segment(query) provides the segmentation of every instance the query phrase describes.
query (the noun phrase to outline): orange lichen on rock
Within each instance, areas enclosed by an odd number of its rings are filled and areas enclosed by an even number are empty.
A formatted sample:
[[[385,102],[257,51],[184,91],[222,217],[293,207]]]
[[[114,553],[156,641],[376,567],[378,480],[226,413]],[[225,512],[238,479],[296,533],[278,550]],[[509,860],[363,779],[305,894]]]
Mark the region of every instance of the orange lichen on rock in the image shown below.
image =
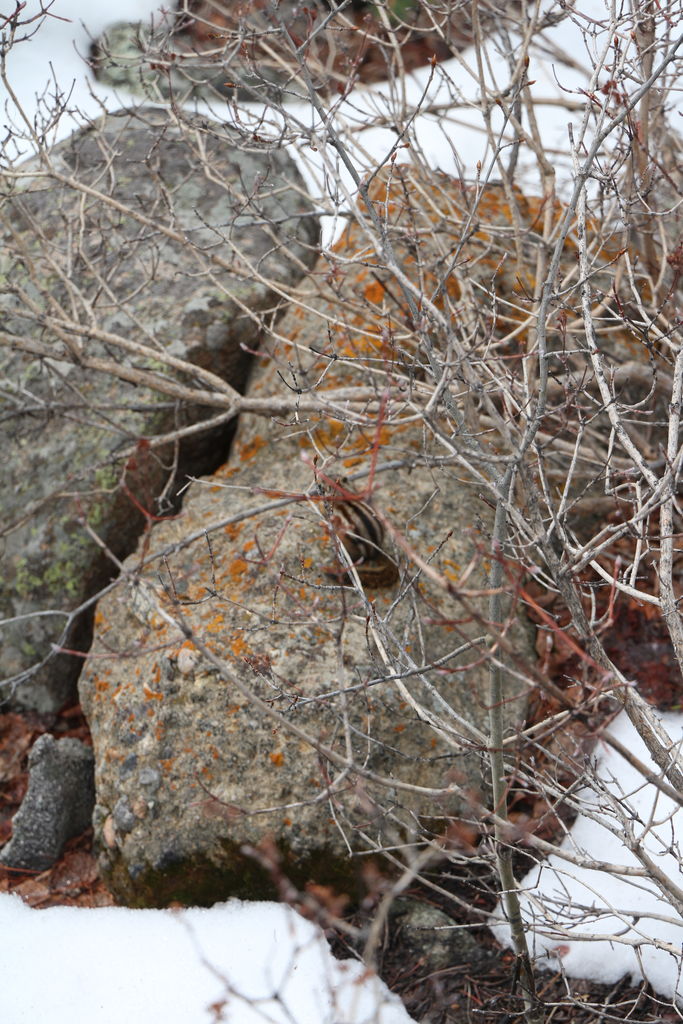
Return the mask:
[[[236,658],[244,658],[247,654],[249,650],[249,647],[245,640],[243,635],[237,634],[232,637],[230,641],[230,647],[233,654]]]
[[[492,332],[500,338],[510,335],[510,354],[526,351],[541,285],[535,278],[566,209],[559,202],[524,195],[517,187],[507,190],[498,184],[483,186],[467,185],[436,172],[430,179],[408,167],[398,167],[374,177],[367,193],[384,225],[401,272],[414,288],[407,292],[383,262],[358,223],[352,221],[332,251],[344,257],[344,269],[337,274],[337,289],[345,301],[331,330],[336,354],[360,360],[378,356],[390,362],[397,356],[391,341],[391,332],[401,332],[402,359],[409,352],[416,326],[413,319],[425,312],[420,296],[448,315],[454,330],[477,328],[475,343]],[[589,224],[591,272],[599,272],[620,257],[619,240],[609,246],[601,241],[605,227]],[[567,284],[578,281],[575,238],[570,234],[564,246],[563,275],[567,303],[577,302]],[[324,387],[338,384],[335,366],[328,369]]]
[[[386,291],[383,285],[378,281],[374,281],[367,286],[364,291],[365,297],[368,301],[377,304],[381,303],[386,295]]]
[[[249,563],[243,558],[237,557],[232,560],[229,569],[229,575],[232,582],[237,582],[243,579],[245,575],[249,573]]]
[[[238,444],[236,454],[240,463],[252,458],[262,449],[266,442],[262,437],[254,436],[247,444]]]

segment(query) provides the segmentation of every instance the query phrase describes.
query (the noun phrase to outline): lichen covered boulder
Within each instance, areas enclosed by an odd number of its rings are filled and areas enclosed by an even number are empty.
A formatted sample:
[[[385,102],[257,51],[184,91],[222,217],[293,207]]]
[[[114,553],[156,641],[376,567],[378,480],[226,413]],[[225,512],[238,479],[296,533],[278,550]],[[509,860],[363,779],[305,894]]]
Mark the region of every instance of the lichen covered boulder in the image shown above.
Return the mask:
[[[121,585],[99,603],[93,651],[79,685],[96,752],[96,836],[105,873],[118,898],[134,905],[272,895],[275,876],[282,870],[299,886],[314,881],[357,893],[370,850],[417,850],[427,843],[448,843],[450,822],[463,818],[476,823],[489,799],[487,773],[491,644],[506,667],[503,717],[509,743],[525,714],[525,666],[534,664],[533,640],[509,579],[503,622],[489,622],[487,589],[492,555],[492,508],[482,491],[487,455],[480,455],[481,478],[448,453],[453,428],[443,416],[439,433],[416,407],[426,394],[424,354],[413,342],[395,286],[358,227],[352,227],[299,293],[299,301],[273,333],[250,386],[250,399],[269,401],[271,417],[244,417],[228,464],[190,489],[181,517],[154,528],[144,568],[130,558]],[[388,215],[394,250],[406,274],[421,273],[424,288],[435,280],[468,219],[467,196],[456,182],[438,179],[447,207],[413,202],[421,185],[405,174],[391,188],[378,181],[373,194]],[[491,244],[496,232],[473,238],[464,254],[487,282],[500,258]],[[504,232],[510,221],[498,191],[485,197],[491,223]],[[461,284],[453,275],[439,304],[456,300]],[[518,287],[512,271],[500,287]]]
[[[0,617],[16,619],[1,628],[0,678],[12,681],[0,693],[18,704],[50,712],[73,698],[82,658],[57,651],[87,648],[90,618],[71,615],[116,574],[116,561],[131,552],[144,526],[174,509],[174,499],[189,473],[208,472],[225,458],[231,434],[228,420],[182,439],[183,429],[230,409],[230,387],[221,392],[222,380],[241,390],[261,332],[259,314],[273,315],[278,300],[271,283],[296,281],[316,258],[317,226],[293,164],[281,150],[246,145],[238,133],[208,121],[172,122],[163,110],[142,109],[105,116],[25,167],[25,179],[3,195],[0,207],[0,296],[9,348],[3,348],[4,410],[1,426],[4,482],[0,504],[2,531]],[[197,375],[179,370],[173,359],[197,366]],[[156,448],[151,439],[168,435],[168,443]]]

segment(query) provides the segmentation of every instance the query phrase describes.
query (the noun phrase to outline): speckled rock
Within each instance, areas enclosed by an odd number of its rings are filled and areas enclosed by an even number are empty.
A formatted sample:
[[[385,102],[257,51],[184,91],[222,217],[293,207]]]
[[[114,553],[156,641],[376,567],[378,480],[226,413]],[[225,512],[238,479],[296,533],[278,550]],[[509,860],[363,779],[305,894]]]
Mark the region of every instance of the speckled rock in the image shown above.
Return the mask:
[[[253,397],[301,395],[299,413],[242,420],[231,459],[219,472],[192,487],[179,519],[155,527],[151,549],[165,559],[107,596],[98,606],[94,649],[80,683],[81,700],[92,730],[97,762],[95,827],[103,867],[118,899],[137,905],[219,899],[230,894],[262,897],[273,891],[244,847],[274,840],[288,874],[300,885],[309,880],[353,888],[367,860],[348,855],[380,846],[398,847],[441,835],[450,816],[476,817],[487,793],[488,674],[485,644],[487,554],[491,548],[491,509],[457,461],[440,458],[440,442],[412,412],[412,395],[419,393],[422,353],[404,348],[401,363],[391,338],[405,314],[359,228],[353,227],[338,246],[336,255],[319,267],[272,339],[249,388]],[[444,180],[454,215],[447,218],[425,203],[423,224],[403,200],[387,207],[395,229],[394,246],[408,273],[418,260],[427,283],[442,264],[462,197],[457,184]],[[349,488],[367,498],[384,521],[383,556],[369,556],[359,568],[361,588],[350,585],[339,540],[348,542],[341,500]],[[504,630],[519,667],[534,662],[533,637],[515,608]],[[526,687],[519,674],[506,673],[505,722],[512,731],[524,716]],[[469,257],[487,281],[500,256],[481,237],[470,246]],[[325,408],[306,407],[306,397],[344,387]],[[489,214],[502,222],[499,189]],[[409,179],[396,184],[400,201],[408,196]],[[141,780],[156,771],[153,794]]]
[[[253,350],[261,337],[257,313],[277,307],[274,291],[247,268],[256,265],[271,280],[294,282],[316,258],[317,227],[293,164],[282,151],[244,146],[237,133],[207,121],[180,126],[159,109],[112,114],[57,146],[49,155],[57,180],[35,163],[25,166],[35,176],[0,200],[0,299],[4,314],[3,329],[18,338],[17,346],[2,350],[3,385],[1,530],[0,617],[19,617],[1,630],[0,679],[15,680],[0,691],[19,705],[54,711],[75,696],[75,681],[83,659],[55,652],[55,646],[87,650],[91,621],[86,614],[70,624],[66,617],[117,574],[115,565],[88,531],[94,531],[116,559],[129,554],[149,517],[172,513],[174,496],[190,473],[208,472],[225,459],[231,434],[227,423],[174,446],[151,450],[145,439],[182,428],[220,412],[220,406],[190,402],[82,365],[68,356],[67,345],[82,346],[84,354],[128,371],[147,371],[155,379],[207,389],[206,381],[184,377],[155,357],[155,351],[190,361],[241,388],[245,381],[250,357],[241,346]],[[125,351],[113,343],[114,336],[146,345],[148,355]],[[72,181],[100,191],[104,198],[81,192]],[[20,344],[34,345],[33,352],[18,351]]]
[[[64,739],[57,741],[53,736],[45,734],[36,741],[29,756],[29,787],[21,806],[13,818],[13,836],[0,852],[0,862],[12,868],[41,871],[47,869],[61,856],[66,842],[89,827],[94,803],[93,750],[78,739]]]

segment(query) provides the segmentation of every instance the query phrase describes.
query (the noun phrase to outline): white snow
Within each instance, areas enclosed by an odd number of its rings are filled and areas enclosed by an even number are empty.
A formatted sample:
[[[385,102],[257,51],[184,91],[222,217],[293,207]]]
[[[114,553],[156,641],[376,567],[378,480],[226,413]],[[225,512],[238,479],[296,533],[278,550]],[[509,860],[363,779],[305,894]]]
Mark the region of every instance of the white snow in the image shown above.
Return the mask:
[[[20,109],[39,134],[47,128],[47,138],[53,143],[68,136],[72,131],[103,112],[105,103],[112,111],[122,106],[122,100],[111,90],[100,87],[92,77],[86,64],[91,44],[112,21],[162,19],[160,0],[117,0],[113,15],[111,6],[100,0],[27,0],[20,18],[24,24],[47,7],[49,13],[20,29],[6,57],[7,76],[14,98],[0,82],[0,126],[11,125],[17,132],[26,133],[26,125]],[[13,0],[0,0],[0,18],[4,19],[16,9]],[[11,159],[30,150],[30,146],[26,143],[6,151],[5,157]],[[58,96],[64,108],[62,116],[52,125],[55,101]],[[0,20],[0,35],[8,42],[7,29],[2,29]]]
[[[634,981],[644,976],[661,996],[683,998],[682,958],[683,944],[683,921],[652,880],[646,877],[628,877],[581,867],[553,854],[521,879],[524,918],[530,928],[529,943],[541,966],[554,970],[561,968],[568,976],[612,984],[628,973]],[[585,789],[576,795],[591,817],[581,814],[559,849],[582,858],[627,867],[639,866],[638,858],[625,847],[625,839],[640,842],[655,864],[674,885],[683,888],[683,813],[671,799],[646,782],[636,769],[605,744],[597,752],[596,772],[599,783],[592,789]],[[608,731],[653,772],[658,773],[635,729],[622,711]],[[669,712],[661,720],[674,746],[683,742],[683,715]],[[500,942],[510,942],[507,924],[493,929]],[[615,814],[615,800],[628,812],[626,825]]]
[[[398,998],[358,961],[336,961],[321,930],[288,907],[272,903],[245,903],[235,900],[206,909],[168,911],[65,907],[32,911],[16,896],[0,895],[0,1021],[4,1024],[72,1024],[77,1020],[93,1024],[307,1024],[410,1024],[410,1019]]]

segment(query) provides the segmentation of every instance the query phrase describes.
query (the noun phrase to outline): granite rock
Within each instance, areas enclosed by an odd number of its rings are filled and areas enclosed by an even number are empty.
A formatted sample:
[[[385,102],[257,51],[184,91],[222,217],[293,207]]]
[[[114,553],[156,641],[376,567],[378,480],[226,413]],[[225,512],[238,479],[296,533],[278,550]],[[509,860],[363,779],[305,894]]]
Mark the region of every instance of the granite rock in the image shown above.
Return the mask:
[[[456,462],[439,458],[440,443],[411,412],[413,389],[419,393],[422,352],[413,351],[413,368],[392,347],[392,323],[404,315],[389,281],[373,261],[361,229],[351,227],[330,258],[316,270],[270,341],[250,384],[250,396],[276,402],[301,395],[300,411],[241,419],[234,449],[225,467],[191,487],[180,518],[154,528],[150,549],[164,566],[153,565],[104,598],[98,608],[93,653],[79,684],[96,751],[97,804],[94,819],[103,870],[118,898],[134,905],[273,895],[273,877],[263,873],[253,849],[277,849],[282,869],[300,886],[311,880],[359,892],[368,851],[440,840],[452,819],[476,821],[488,799],[487,553],[491,550],[492,509]],[[427,282],[439,268],[458,222],[444,216],[417,235],[404,203],[396,202],[394,246],[407,272],[417,262]],[[508,603],[503,642],[514,654],[506,675],[505,728],[511,739],[524,715],[526,690],[522,666],[534,663],[533,635],[517,605]],[[341,517],[344,503],[387,525],[377,536],[383,551],[359,560],[356,584],[343,551],[355,551]],[[479,262],[485,280],[499,257],[484,243]],[[156,770],[161,779],[151,807],[141,779]],[[458,210],[459,184],[440,181]],[[306,405],[306,396],[318,394],[322,405]]]
[[[208,472],[225,460],[231,438],[230,401],[216,385],[167,365],[166,356],[184,360],[241,390],[246,380],[252,351],[260,341],[262,316],[276,317],[281,300],[278,283],[296,281],[316,259],[317,226],[294,165],[283,151],[247,142],[237,132],[204,119],[182,124],[160,109],[112,113],[56,146],[44,159],[27,164],[22,187],[8,187],[0,203],[0,291],[5,331],[16,339],[2,354],[4,412],[0,423],[5,483],[0,500],[1,553],[0,616],[7,619],[0,638],[0,679],[11,680],[0,692],[17,706],[51,712],[73,699],[82,658],[56,650],[87,650],[92,615],[70,616],[117,574],[117,560],[126,556],[155,517],[173,514],[187,475]],[[157,449],[148,440],[198,424],[223,411],[224,422]]]

